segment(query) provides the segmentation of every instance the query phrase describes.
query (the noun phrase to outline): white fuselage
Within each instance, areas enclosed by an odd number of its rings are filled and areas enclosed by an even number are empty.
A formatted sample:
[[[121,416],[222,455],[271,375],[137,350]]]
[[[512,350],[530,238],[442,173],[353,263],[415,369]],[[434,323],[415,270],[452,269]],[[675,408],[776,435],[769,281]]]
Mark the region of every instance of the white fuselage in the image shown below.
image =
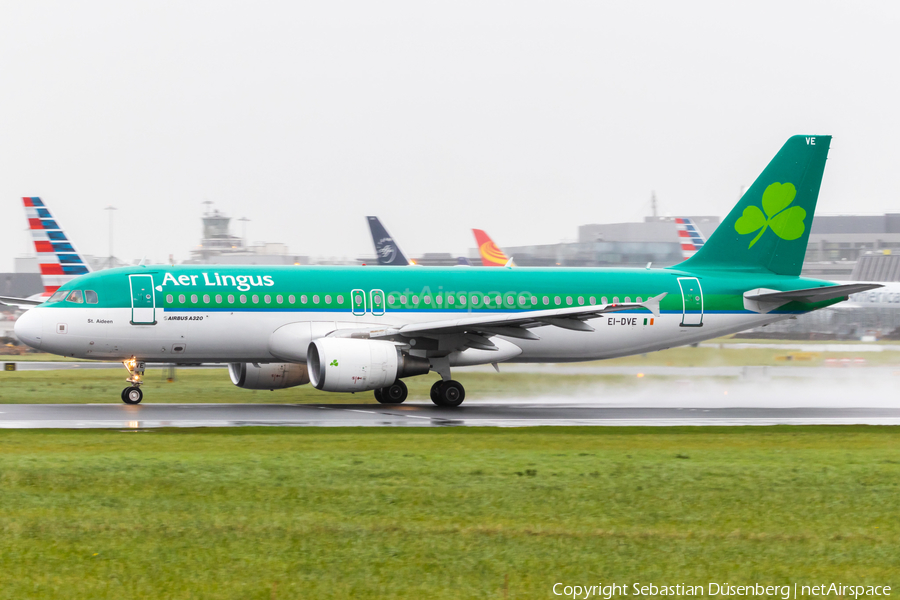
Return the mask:
[[[442,313],[368,315],[356,317],[344,311],[334,312],[298,313],[291,311],[242,312],[157,309],[157,323],[153,325],[131,325],[131,309],[78,307],[34,308],[23,315],[17,330],[28,343],[48,352],[82,359],[121,360],[134,356],[147,362],[303,362],[308,340],[299,340],[290,356],[273,353],[272,342],[274,332],[287,325],[307,322],[314,323],[312,338],[322,337],[338,329],[394,326],[441,319]],[[688,344],[770,323],[790,316],[749,313],[704,314],[701,327],[683,327],[681,313],[664,313],[655,318],[648,312],[610,313],[586,322],[596,331],[573,331],[551,326],[533,328],[540,340],[501,338],[522,349],[520,354],[503,360],[515,362],[542,362],[594,360],[647,352]],[[488,351],[483,362],[493,362]]]

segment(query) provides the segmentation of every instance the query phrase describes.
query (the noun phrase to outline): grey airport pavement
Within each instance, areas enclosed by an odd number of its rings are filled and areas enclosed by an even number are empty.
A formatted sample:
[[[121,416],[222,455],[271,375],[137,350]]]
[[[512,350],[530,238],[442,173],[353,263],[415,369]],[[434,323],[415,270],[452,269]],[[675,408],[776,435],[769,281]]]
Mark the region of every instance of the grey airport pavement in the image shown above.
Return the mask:
[[[535,398],[527,402],[469,402],[455,409],[441,408],[420,401],[396,406],[369,404],[142,404],[134,407],[121,404],[44,405],[36,404],[0,405],[0,428],[125,429],[147,429],[169,427],[301,426],[310,427],[443,427],[466,426],[519,427],[544,426],[712,426],[842,424],[900,425],[900,408],[886,407],[695,407],[641,406],[624,407],[582,402],[547,403]]]
[[[0,428],[77,428],[146,429],[165,427],[301,426],[320,427],[432,427],[477,426],[514,427],[545,426],[723,426],[798,424],[833,424],[900,425],[900,404],[896,390],[900,388],[900,369],[888,367],[620,367],[589,365],[501,365],[504,372],[543,372],[556,375],[630,375],[628,385],[599,383],[592,387],[561,387],[557,394],[516,398],[479,398],[471,395],[460,408],[440,408],[416,398],[397,406],[370,404],[181,404],[161,403],[163,391],[149,382],[145,387],[145,401],[139,406],[125,406],[115,397],[98,397],[95,404],[0,404]],[[16,363],[19,370],[71,368],[123,368],[117,363]],[[289,403],[290,390],[276,392]]]

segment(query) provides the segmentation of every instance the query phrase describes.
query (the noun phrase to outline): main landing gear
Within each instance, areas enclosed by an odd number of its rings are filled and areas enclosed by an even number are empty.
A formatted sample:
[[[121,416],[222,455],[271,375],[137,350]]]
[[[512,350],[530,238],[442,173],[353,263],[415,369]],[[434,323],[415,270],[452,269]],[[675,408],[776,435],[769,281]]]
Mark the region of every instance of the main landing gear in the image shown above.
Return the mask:
[[[398,379],[395,383],[390,386],[374,390],[375,397],[378,402],[384,404],[401,404],[408,398],[408,389],[406,385],[403,381]]]
[[[439,380],[433,384],[430,393],[431,400],[435,405],[443,407],[456,407],[462,404],[465,398],[465,391],[463,385],[454,380]]]
[[[145,368],[145,362],[137,361],[134,357],[122,362],[130,376],[126,381],[132,384],[121,392],[121,398],[124,403],[131,405],[138,405],[142,400],[143,394],[139,386],[143,383],[143,379]]]

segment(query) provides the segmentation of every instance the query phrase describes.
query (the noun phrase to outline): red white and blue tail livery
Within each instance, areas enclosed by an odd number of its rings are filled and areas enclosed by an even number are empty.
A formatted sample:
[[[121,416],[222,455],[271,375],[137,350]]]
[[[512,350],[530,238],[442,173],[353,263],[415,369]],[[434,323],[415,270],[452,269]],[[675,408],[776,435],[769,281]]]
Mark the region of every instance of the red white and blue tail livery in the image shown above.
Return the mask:
[[[39,197],[24,197],[23,201],[38,260],[44,291],[39,297],[42,301],[54,293],[59,287],[78,276],[89,273],[90,269]]]
[[[705,239],[702,234],[691,219],[686,217],[676,217],[675,221],[681,247],[683,257],[685,260],[695,255],[705,243]]]

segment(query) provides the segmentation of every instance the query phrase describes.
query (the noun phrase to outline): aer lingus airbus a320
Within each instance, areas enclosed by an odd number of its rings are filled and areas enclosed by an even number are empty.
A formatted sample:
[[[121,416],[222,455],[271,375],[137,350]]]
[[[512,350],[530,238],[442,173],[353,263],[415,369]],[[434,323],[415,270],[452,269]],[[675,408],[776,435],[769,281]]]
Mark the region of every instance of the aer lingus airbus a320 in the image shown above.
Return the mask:
[[[61,355],[89,359],[122,360],[131,374],[121,396],[126,403],[140,403],[145,362],[228,363],[232,383],[248,389],[286,388],[311,382],[317,389],[334,392],[372,391],[381,403],[401,403],[408,394],[402,378],[435,372],[441,376],[431,389],[431,399],[439,406],[458,406],[466,396],[463,387],[450,376],[453,367],[506,362],[585,361],[649,352],[720,336],[828,306],[878,284],[842,285],[799,277],[831,137],[797,136],[790,138],[711,237],[692,258],[674,267],[654,269],[430,268],[219,266],[141,266],[90,273],[65,283],[48,301],[26,312],[16,323],[15,334],[30,346]]]

